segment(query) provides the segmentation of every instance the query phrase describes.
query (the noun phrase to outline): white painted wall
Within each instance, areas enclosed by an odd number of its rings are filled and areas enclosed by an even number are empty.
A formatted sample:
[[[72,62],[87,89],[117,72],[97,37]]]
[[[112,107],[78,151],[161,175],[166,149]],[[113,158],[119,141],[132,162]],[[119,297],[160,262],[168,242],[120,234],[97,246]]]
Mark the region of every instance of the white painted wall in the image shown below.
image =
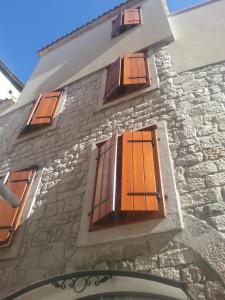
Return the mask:
[[[143,22],[143,26],[138,26],[112,39],[111,37],[112,25],[112,18],[78,37],[46,54],[42,57],[23,91],[19,100],[15,107],[22,105],[31,101],[38,97],[41,92],[55,89],[72,82],[87,75],[108,65],[126,52],[134,52],[165,39],[171,39],[172,33],[161,1],[157,0],[143,0],[140,4],[142,8]]]
[[[176,40],[169,45],[168,51],[172,58],[173,66],[173,70],[176,72],[180,72],[219,62],[225,60],[225,0],[214,0],[207,4],[198,6],[190,10],[187,10],[173,16],[169,16],[169,22],[171,26],[175,39]]]
[[[9,99],[14,98],[12,99],[17,99],[19,97],[20,93],[14,86],[8,78],[0,71],[0,101],[2,100]],[[9,91],[13,92],[10,95]]]

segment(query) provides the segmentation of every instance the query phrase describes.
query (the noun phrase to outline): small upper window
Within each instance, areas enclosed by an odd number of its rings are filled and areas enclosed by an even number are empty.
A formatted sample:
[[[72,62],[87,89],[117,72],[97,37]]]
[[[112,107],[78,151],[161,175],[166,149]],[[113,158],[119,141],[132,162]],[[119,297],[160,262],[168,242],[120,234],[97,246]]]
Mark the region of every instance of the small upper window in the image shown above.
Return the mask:
[[[28,192],[33,181],[34,177],[36,173],[36,167],[31,169],[27,169],[18,171],[11,172],[6,176],[4,181],[7,187],[16,195],[20,202],[19,208],[13,208],[5,201],[0,199],[0,245],[8,245],[12,238],[13,234],[17,228],[24,208]]]
[[[48,92],[41,94],[41,95],[36,103],[28,120],[22,132],[23,133],[29,132],[35,129],[42,128],[52,124],[54,117],[62,92],[60,91],[56,91],[58,92]]]
[[[150,80],[148,67],[147,58],[145,53],[126,53],[123,58],[119,58],[113,63],[108,67],[105,92],[105,102],[108,102],[112,100],[122,94],[123,95],[129,92],[132,92],[150,85]]]
[[[163,217],[165,216],[160,171],[158,150],[157,133],[155,126],[145,130],[129,132],[125,132],[122,136],[118,137],[115,135],[107,141],[98,145],[98,151],[94,197],[92,206],[90,230],[100,229],[105,226],[110,226],[123,223]]]
[[[112,23],[112,37],[114,37],[127,30],[142,23],[141,18],[141,13],[140,8],[135,8],[133,9],[127,9],[116,18]]]

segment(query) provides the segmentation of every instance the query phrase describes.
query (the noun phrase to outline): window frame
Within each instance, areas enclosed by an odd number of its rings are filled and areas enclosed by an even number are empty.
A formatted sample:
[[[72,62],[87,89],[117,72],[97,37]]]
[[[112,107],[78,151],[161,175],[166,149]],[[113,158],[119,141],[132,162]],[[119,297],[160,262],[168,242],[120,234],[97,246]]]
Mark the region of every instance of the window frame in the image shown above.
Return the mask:
[[[136,28],[143,25],[143,18],[142,13],[141,6],[138,6],[138,7],[131,8],[133,7],[127,8],[122,11],[112,20],[112,24],[111,37],[112,39],[117,37],[126,32],[134,28]],[[128,9],[138,9],[139,11],[140,18],[140,22],[139,24],[135,24],[131,25],[127,28],[125,28],[126,26],[124,24],[124,15],[126,10],[130,10]],[[121,22],[120,29],[118,33],[114,35],[113,34],[113,24],[120,15]]]
[[[159,79],[158,79],[156,66],[155,59],[152,49],[146,49],[147,57],[147,61],[149,68],[151,71],[150,75],[149,73],[150,82],[151,80],[151,85],[134,91],[126,95],[120,95],[115,99],[106,103],[104,99],[107,76],[107,68],[104,68],[102,76],[102,80],[98,98],[98,101],[95,113],[97,113],[108,108],[113,106],[118,105],[127,101],[131,101],[133,99],[138,96],[140,96],[153,91],[157,89],[159,89]],[[114,60],[115,61],[116,57]]]
[[[160,147],[159,155],[161,164],[161,173],[165,198],[166,217],[152,220],[147,220],[140,222],[136,222],[101,229],[93,231],[89,231],[89,214],[91,210],[92,201],[94,186],[94,179],[96,167],[96,160],[97,152],[96,143],[103,142],[107,139],[99,140],[92,144],[90,151],[89,167],[86,184],[85,194],[84,194],[80,225],[77,240],[77,247],[83,247],[112,242],[117,242],[121,240],[141,237],[146,236],[150,237],[153,234],[158,234],[181,230],[183,227],[182,212],[181,214],[179,194],[176,187],[176,183],[174,175],[173,164],[169,146],[166,122],[164,121],[157,122]],[[144,129],[144,127],[130,127],[129,130],[133,130]],[[148,127],[156,123],[149,120],[149,123],[145,125]],[[111,134],[107,137],[110,138]]]
[[[114,101],[123,97],[126,97],[132,94],[148,88],[151,87],[151,70],[149,64],[149,60],[148,51],[146,50],[142,51],[137,51],[132,54],[139,53],[143,53],[144,55],[145,65],[145,69],[147,76],[147,80],[146,84],[140,85],[140,87],[137,87],[134,83],[132,86],[132,83],[129,87],[124,85],[122,82],[122,78],[124,67],[124,54],[121,58],[121,62],[120,79],[120,84],[119,88],[122,90],[124,88],[125,91],[119,91],[118,91],[116,95],[108,98],[103,97],[103,104],[108,104]],[[106,67],[107,72],[106,77],[107,80],[108,72],[109,67],[113,64],[110,64],[110,65]]]
[[[51,92],[56,92],[60,91],[61,93],[58,103],[58,104],[53,115],[52,121],[48,124],[37,125],[36,127],[31,128],[28,130],[25,129],[29,126],[28,124],[32,118],[33,115],[41,99],[43,93],[40,94],[38,98],[37,98],[30,103],[34,104],[27,114],[30,117],[27,117],[25,122],[22,127],[18,136],[19,140],[24,139],[39,135],[49,131],[55,129],[56,126],[58,121],[58,117],[62,110],[66,99],[67,93],[67,88],[60,88],[62,89],[58,89],[50,91]]]
[[[105,228],[127,224],[135,222],[139,222],[147,220],[152,220],[166,217],[164,201],[165,202],[161,175],[160,166],[159,150],[158,141],[157,124],[137,130],[133,130],[133,132],[142,131],[153,131],[154,144],[153,148],[154,152],[154,163],[156,168],[155,173],[155,178],[158,182],[160,197],[158,200],[158,205],[159,207],[157,212],[122,212],[119,208],[121,201],[121,180],[122,164],[118,162],[118,151],[116,155],[117,172],[115,176],[120,178],[117,181],[115,189],[118,191],[119,187],[119,197],[118,195],[115,203],[116,209],[111,216],[107,217],[102,221],[95,223],[92,222],[92,215],[94,203],[94,197],[96,190],[96,181],[97,177],[98,163],[97,164],[95,174],[95,183],[92,200],[92,208],[90,214],[89,212],[90,222],[89,227],[89,231],[99,230]],[[117,143],[119,144],[122,137],[122,134],[117,136]],[[98,156],[99,154],[99,146],[106,142],[102,142],[95,144],[98,149]],[[122,143],[121,148],[122,150]]]
[[[28,171],[32,171],[31,181],[30,181],[28,186],[21,200],[19,207],[14,209],[18,209],[16,213],[15,218],[13,223],[14,228],[10,233],[9,237],[4,241],[0,241],[0,248],[3,248],[11,245],[14,236],[18,228],[23,221],[24,220],[24,216],[27,215],[29,216],[30,212],[30,208],[28,211],[28,207],[33,203],[33,201],[29,201],[30,196],[32,198],[35,196],[37,188],[34,193],[34,186],[37,186],[37,175],[39,172],[39,167],[35,165],[33,166],[22,169],[7,172],[5,176],[1,176],[1,179],[5,185],[6,185],[11,174],[15,172]]]

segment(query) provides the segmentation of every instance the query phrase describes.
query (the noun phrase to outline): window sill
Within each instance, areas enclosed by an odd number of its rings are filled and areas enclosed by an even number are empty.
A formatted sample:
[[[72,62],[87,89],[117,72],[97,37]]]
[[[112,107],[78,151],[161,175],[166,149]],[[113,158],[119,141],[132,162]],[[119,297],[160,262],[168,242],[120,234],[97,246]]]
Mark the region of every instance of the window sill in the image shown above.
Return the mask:
[[[176,230],[181,230],[183,227],[179,198],[176,188],[171,158],[168,143],[168,139],[166,129],[166,123],[164,121],[157,123],[158,129],[158,137],[160,138],[159,145],[159,155],[161,163],[160,165],[164,194],[165,198],[166,214],[165,218],[144,221],[106,228],[100,229],[96,231],[89,231],[89,219],[88,214],[91,210],[92,201],[91,200],[93,196],[96,162],[95,158],[97,154],[97,150],[96,145],[93,145],[91,154],[89,171],[88,175],[86,193],[85,193],[80,230],[78,236],[78,246],[87,246],[126,239],[135,238],[143,236],[148,236],[151,234],[167,232]]]

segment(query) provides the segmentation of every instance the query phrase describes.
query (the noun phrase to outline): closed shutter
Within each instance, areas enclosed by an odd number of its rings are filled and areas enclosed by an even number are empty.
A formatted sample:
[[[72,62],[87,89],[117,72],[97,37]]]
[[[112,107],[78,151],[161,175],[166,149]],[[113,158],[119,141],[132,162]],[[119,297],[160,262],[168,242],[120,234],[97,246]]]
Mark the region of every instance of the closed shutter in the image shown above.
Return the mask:
[[[154,159],[154,155],[152,137],[152,131],[138,131],[136,132],[127,132],[123,134],[122,141],[122,168],[121,191],[121,211],[128,212],[154,212],[158,211],[158,198],[159,196],[156,185],[156,176]]]
[[[135,53],[131,54],[125,54],[124,57],[123,81],[123,85],[144,85],[148,83],[148,74],[147,65],[145,61],[145,54],[143,53]]]
[[[95,223],[107,216],[115,210],[115,191],[116,169],[117,145],[117,134],[110,139],[104,143],[99,147],[97,168],[96,173],[96,182],[95,191],[92,210],[92,223]]]
[[[138,9],[126,9],[124,15],[124,23],[123,23],[125,27],[128,26],[133,25],[137,25],[141,23],[141,18],[140,9],[136,8]]]
[[[52,92],[48,93],[43,93],[39,101],[31,118],[28,125],[37,125],[48,124],[52,122],[54,115],[56,109],[61,95],[61,92]]]
[[[121,24],[122,16],[120,13],[116,19],[112,21],[112,37],[113,37],[119,34],[121,29]]]
[[[116,93],[120,85],[121,69],[121,58],[120,58],[110,65],[108,69],[106,82],[105,95],[105,99],[109,99],[109,98],[114,96]]]
[[[34,170],[26,170],[22,171],[13,172],[10,174],[6,184],[9,189],[17,196],[20,201],[20,206],[17,208],[13,208],[6,202],[0,199],[0,244],[8,241],[9,238],[18,225],[19,220],[24,207],[25,201],[24,201],[35,172]]]

